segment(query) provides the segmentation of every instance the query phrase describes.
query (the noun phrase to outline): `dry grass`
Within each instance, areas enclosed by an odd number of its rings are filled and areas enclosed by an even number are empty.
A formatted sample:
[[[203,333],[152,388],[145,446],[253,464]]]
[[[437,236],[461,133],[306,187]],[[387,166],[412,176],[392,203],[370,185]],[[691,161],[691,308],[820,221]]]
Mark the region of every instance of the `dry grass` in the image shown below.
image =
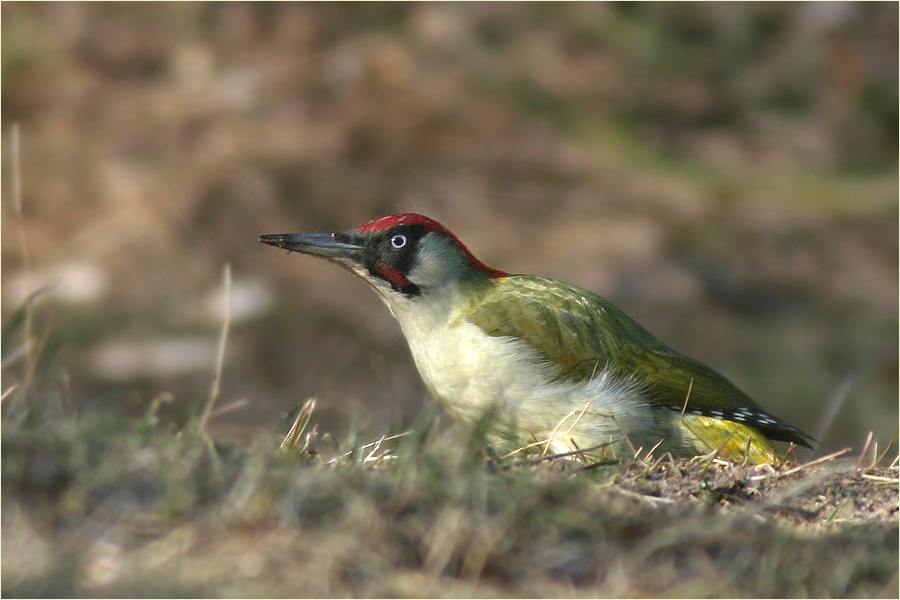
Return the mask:
[[[152,409],[140,419],[98,414],[68,417],[33,396],[3,427],[3,596],[327,596],[350,597],[757,596],[868,597],[897,595],[898,471],[896,463],[859,468],[835,455],[790,468],[746,467],[722,461],[659,459],[596,463],[546,456],[536,461],[487,458],[481,440],[423,425],[399,437],[341,445],[314,430],[314,403],[308,403],[284,441],[265,436],[248,447],[210,442],[193,421],[176,427],[160,420]]]

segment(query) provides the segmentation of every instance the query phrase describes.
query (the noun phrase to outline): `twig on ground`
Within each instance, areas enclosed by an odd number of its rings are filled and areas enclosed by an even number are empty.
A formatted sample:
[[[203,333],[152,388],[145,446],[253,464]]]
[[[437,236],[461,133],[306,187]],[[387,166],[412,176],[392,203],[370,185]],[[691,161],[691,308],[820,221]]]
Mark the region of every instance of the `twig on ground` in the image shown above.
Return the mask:
[[[222,406],[218,407],[210,413],[210,418],[214,418],[232,411],[237,410],[247,405],[249,402],[249,398],[241,398]]]
[[[412,434],[412,429],[398,434],[387,436],[381,436],[378,440],[363,445],[356,449],[345,452],[329,461],[329,464],[339,464],[339,460],[345,458],[352,456],[355,451],[367,449],[371,447],[375,447],[375,450],[369,452],[363,462],[370,462],[379,458],[384,458],[387,456],[372,458],[373,452],[376,451],[385,441],[389,441],[403,437]]]
[[[881,483],[893,484],[894,485],[900,484],[900,477],[889,477],[874,475],[868,473],[864,473],[859,476],[865,479]]]
[[[821,457],[811,461],[784,471],[777,471],[770,473],[756,476],[752,476],[748,479],[755,480],[760,480],[775,477],[780,477],[792,474],[813,466],[835,459],[851,451],[849,447]]]
[[[20,131],[19,122],[14,122],[12,129],[13,191],[13,199],[24,274],[25,295],[27,299],[24,308],[25,312],[23,325],[24,337],[23,347],[26,359],[25,373],[19,393],[13,399],[11,404],[15,405],[27,392],[36,367],[36,354],[33,349],[32,326],[31,279],[30,256],[25,228],[23,212],[21,171],[20,162]]]
[[[831,525],[843,509],[848,503],[850,501],[850,497],[848,497],[843,499],[829,516],[824,523],[825,526]]]
[[[1,403],[20,385],[17,383],[15,384],[14,384],[4,392],[0,396],[0,403]]]
[[[224,310],[223,323],[218,348],[215,375],[209,397],[203,413],[198,424],[198,430],[205,431],[206,425],[220,394],[220,385],[223,368],[226,344],[230,326],[231,308],[231,272],[230,263],[226,263],[224,270],[224,280],[223,284],[224,302]]]
[[[578,455],[583,455],[610,445],[615,442],[606,442],[582,449],[578,449],[563,453],[542,456],[528,461],[531,464],[537,464],[541,462]]]
[[[873,463],[869,466],[869,470],[873,469],[882,462],[893,449],[898,437],[898,431],[895,432],[887,446],[881,455],[877,457]]]
[[[283,450],[296,447],[300,437],[305,430],[308,424],[316,405],[316,398],[310,398],[302,406],[289,431],[280,445],[280,449]]]
[[[856,468],[859,469],[867,453],[871,443],[874,435],[873,431],[869,431],[856,463]]]

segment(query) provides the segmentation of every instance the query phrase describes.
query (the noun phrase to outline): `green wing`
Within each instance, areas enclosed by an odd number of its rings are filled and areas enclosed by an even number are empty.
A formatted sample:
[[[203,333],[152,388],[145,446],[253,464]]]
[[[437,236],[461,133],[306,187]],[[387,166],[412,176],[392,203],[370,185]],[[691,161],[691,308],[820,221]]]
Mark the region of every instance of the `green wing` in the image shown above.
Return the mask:
[[[558,367],[560,379],[576,382],[586,381],[606,369],[633,380],[640,385],[653,403],[681,410],[687,400],[687,409],[708,412],[715,410],[727,412],[743,408],[764,412],[756,403],[726,379],[705,365],[673,350],[659,341],[613,304],[601,297],[571,285],[534,276],[514,275],[500,280],[465,318],[492,336],[507,336],[520,338],[544,355],[548,361]]]

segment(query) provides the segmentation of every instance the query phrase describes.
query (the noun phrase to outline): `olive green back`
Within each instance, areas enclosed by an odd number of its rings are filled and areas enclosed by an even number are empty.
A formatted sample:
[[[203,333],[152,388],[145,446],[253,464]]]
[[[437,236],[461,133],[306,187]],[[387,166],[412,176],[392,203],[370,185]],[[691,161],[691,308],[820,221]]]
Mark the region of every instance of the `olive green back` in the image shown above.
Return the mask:
[[[659,341],[627,315],[604,298],[565,283],[529,275],[515,275],[497,280],[465,318],[492,336],[510,336],[522,339],[557,366],[559,379],[583,383],[606,369],[630,379],[640,386],[652,402],[680,411],[687,404],[688,409],[727,411],[744,407],[762,411],[757,404],[725,378],[703,364],[675,351]]]

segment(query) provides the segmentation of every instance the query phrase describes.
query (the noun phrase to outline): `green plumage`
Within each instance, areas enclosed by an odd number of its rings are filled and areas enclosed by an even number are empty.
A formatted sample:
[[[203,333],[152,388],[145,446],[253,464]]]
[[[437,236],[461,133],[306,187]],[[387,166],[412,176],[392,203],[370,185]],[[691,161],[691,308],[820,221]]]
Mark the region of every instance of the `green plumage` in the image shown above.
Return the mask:
[[[679,411],[687,404],[688,411],[698,410],[706,414],[716,411],[728,412],[743,409],[765,414],[762,408],[725,378],[703,364],[666,346],[606,299],[566,283],[528,275],[513,275],[496,281],[465,318],[492,336],[511,336],[524,340],[558,368],[559,378],[572,382],[585,382],[605,370],[635,382],[652,403]],[[804,439],[773,417],[773,427],[761,428],[770,438],[806,444]]]
[[[687,456],[712,452],[724,458],[762,463],[776,461],[777,454],[769,439],[808,445],[809,436],[767,413],[720,374],[664,345],[606,299],[562,282],[526,275],[506,275],[479,262],[446,227],[422,215],[403,213],[376,219],[348,232],[333,234],[279,234],[260,236],[260,242],[333,260],[370,284],[384,299],[401,325],[422,378],[436,399],[455,417],[474,424],[490,413],[493,419],[490,441],[523,450],[542,445],[544,450],[567,451],[595,447],[599,456],[659,447],[661,451]]]

